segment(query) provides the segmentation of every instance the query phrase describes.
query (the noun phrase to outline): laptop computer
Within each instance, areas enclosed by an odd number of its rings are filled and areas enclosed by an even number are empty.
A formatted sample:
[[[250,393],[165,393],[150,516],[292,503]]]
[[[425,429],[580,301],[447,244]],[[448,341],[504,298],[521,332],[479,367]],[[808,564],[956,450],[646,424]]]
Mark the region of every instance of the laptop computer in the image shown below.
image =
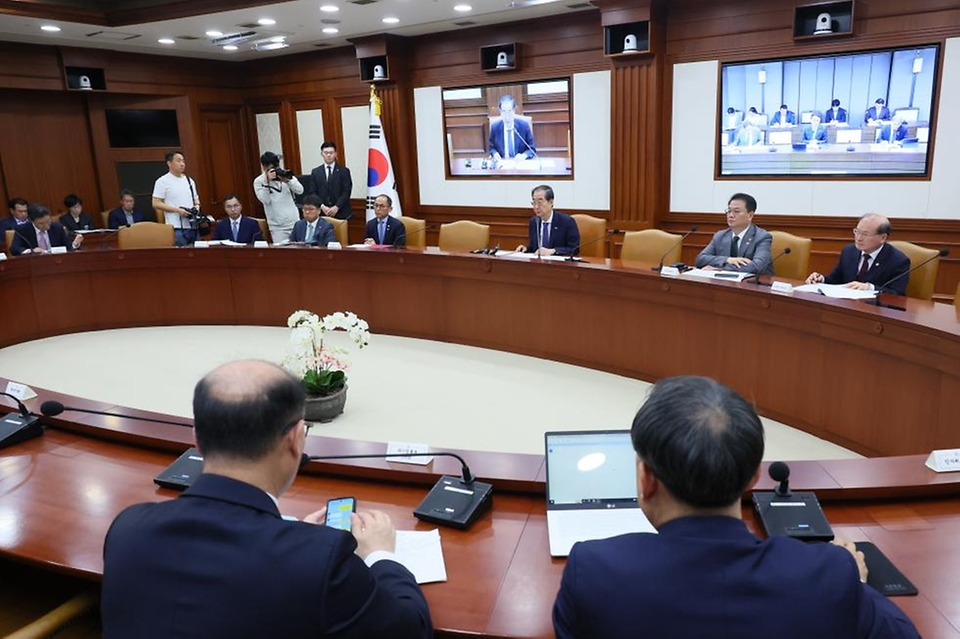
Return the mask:
[[[633,532],[656,532],[638,505],[636,482],[636,458],[628,430],[610,430],[606,431],[566,431],[545,433],[547,488],[547,521],[551,556],[566,557],[576,542],[597,539],[602,539]]]

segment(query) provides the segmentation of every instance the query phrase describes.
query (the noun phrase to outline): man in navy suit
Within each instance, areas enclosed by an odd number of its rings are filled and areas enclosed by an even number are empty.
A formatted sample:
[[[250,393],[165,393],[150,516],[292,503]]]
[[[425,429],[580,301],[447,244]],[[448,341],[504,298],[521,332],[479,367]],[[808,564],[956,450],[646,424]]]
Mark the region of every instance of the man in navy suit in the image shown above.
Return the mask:
[[[752,223],[757,206],[755,198],[748,194],[736,193],[730,199],[725,213],[728,228],[716,232],[710,242],[698,255],[695,262],[695,267],[774,275],[771,254],[772,235]]]
[[[500,119],[491,123],[489,139],[489,149],[490,155],[496,162],[502,158],[509,159],[518,156],[526,158],[533,158],[537,156],[536,145],[530,125],[524,119],[515,117],[515,101],[511,95],[503,95],[499,101]]]
[[[568,215],[553,210],[554,193],[551,187],[546,185],[539,185],[532,190],[532,204],[535,215],[529,221],[529,237],[528,244],[518,246],[517,252],[534,252],[538,255],[561,255],[570,256],[578,254],[580,246],[580,235],[575,220]]]
[[[305,193],[318,196],[321,201],[321,213],[325,216],[341,219],[349,219],[352,215],[350,200],[352,189],[352,180],[350,170],[346,167],[337,163],[337,145],[330,140],[322,142],[321,153],[324,163],[313,169]]]
[[[302,210],[304,219],[298,221],[294,226],[290,236],[290,242],[299,242],[326,247],[328,243],[337,241],[333,226],[328,222],[320,218],[322,202],[317,195],[306,195],[303,201]]]
[[[805,126],[803,131],[802,138],[804,142],[811,142],[826,143],[828,139],[826,127],[821,124],[822,119],[820,112],[816,111],[811,114],[809,125]]]
[[[788,106],[786,104],[782,104],[777,112],[773,116],[771,122],[771,126],[783,127],[796,125],[797,122],[795,113],[788,110]]]
[[[831,103],[831,108],[826,112],[824,120],[825,124],[835,123],[847,123],[847,111],[840,106],[840,100],[835,98]]]
[[[8,202],[10,217],[0,220],[0,247],[6,247],[6,230],[18,230],[23,225],[29,223],[28,210],[28,202],[22,198],[16,197],[10,199]]]
[[[366,223],[364,244],[389,245],[395,247],[405,246],[406,240],[406,233],[403,223],[391,216],[392,208],[392,198],[384,193],[376,197],[374,203],[374,217]]]
[[[104,637],[179,638],[227,637],[242,638],[282,637],[286,639],[328,637],[359,639],[373,637],[415,639],[432,637],[432,625],[426,601],[412,574],[395,559],[395,530],[389,516],[379,511],[352,513],[352,533],[322,525],[325,509],[309,514],[301,522],[282,519],[279,500],[296,478],[308,431],[303,418],[305,394],[301,382],[275,365],[261,360],[226,363],[205,376],[195,387],[193,403],[195,441],[204,458],[202,475],[177,499],[129,506],[114,519],[105,540],[101,607]]]
[[[51,213],[46,206],[34,203],[28,206],[28,217],[30,222],[17,226],[10,252],[14,255],[50,253],[53,247],[65,247],[69,251],[79,248],[83,240],[83,235],[77,234],[72,241],[68,237],[66,232],[60,224],[52,221]]]
[[[677,639],[727,638],[746,639],[894,639],[919,637],[914,625],[895,605],[866,583],[867,566],[852,542],[808,543],[786,537],[756,538],[741,520],[743,494],[757,484],[764,447],[763,424],[750,404],[729,388],[703,377],[677,377],[659,380],[633,421],[631,436],[636,453],[637,494],[641,509],[659,533],[631,533],[574,545],[567,561],[552,615],[557,639],[624,639],[638,636]]]
[[[879,130],[878,141],[883,142],[899,142],[905,139],[908,133],[908,125],[900,115],[894,115],[891,121],[887,124],[882,125]]]
[[[230,194],[224,198],[223,204],[227,217],[220,220],[217,224],[211,239],[215,241],[229,240],[243,244],[251,244],[257,240],[263,240],[259,225],[255,220],[242,215],[242,205],[236,195]]]
[[[120,206],[110,211],[108,218],[108,225],[110,229],[118,229],[122,227],[128,227],[140,222],[144,221],[142,214],[135,210],[135,200],[134,195],[131,190],[123,189],[120,194]]]
[[[807,279],[807,283],[843,284],[850,288],[862,290],[874,290],[881,285],[886,287],[882,290],[904,296],[909,279],[910,261],[906,255],[886,242],[891,231],[891,224],[885,216],[871,213],[863,216],[853,230],[855,241],[842,249],[838,263],[830,274],[825,276],[817,272],[811,273]]]
[[[879,98],[875,101],[875,105],[867,110],[864,117],[864,122],[867,124],[877,124],[881,120],[889,120],[891,116],[889,109],[885,106],[885,102],[883,98]]]

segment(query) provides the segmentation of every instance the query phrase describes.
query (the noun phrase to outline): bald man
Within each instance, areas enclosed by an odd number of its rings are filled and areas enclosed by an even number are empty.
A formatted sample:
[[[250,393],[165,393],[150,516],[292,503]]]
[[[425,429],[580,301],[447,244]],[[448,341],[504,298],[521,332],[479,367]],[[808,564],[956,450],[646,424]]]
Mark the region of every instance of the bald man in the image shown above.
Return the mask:
[[[910,260],[904,253],[886,243],[891,230],[891,225],[888,219],[881,215],[871,213],[863,216],[853,230],[854,243],[845,247],[841,252],[839,261],[831,273],[825,276],[817,272],[811,273],[805,282],[809,283],[843,284],[850,288],[862,290],[875,290],[879,287],[884,286],[882,291],[905,295],[909,277]]]
[[[130,506],[115,519],[105,539],[102,607],[103,637],[178,638],[226,637],[345,638],[388,637],[417,638],[433,636],[427,603],[412,574],[395,560],[395,531],[389,516],[379,511],[353,513],[353,533],[323,526],[325,510],[312,513],[299,522],[281,519],[278,500],[296,478],[305,444],[304,391],[301,383],[276,365],[259,361],[241,361],[223,365],[207,375],[196,386],[193,400],[196,444],[204,456],[204,473],[178,499]]]

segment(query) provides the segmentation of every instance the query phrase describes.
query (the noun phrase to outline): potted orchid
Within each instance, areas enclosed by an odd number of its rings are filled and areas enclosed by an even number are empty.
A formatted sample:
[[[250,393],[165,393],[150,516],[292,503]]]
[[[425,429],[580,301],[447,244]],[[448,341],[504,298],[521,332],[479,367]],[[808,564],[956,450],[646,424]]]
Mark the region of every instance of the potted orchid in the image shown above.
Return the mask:
[[[346,349],[331,346],[324,343],[324,336],[330,331],[344,331],[360,349],[368,345],[370,337],[368,323],[351,312],[335,312],[321,318],[309,311],[299,310],[290,315],[287,322],[291,332],[283,367],[302,381],[307,395],[305,418],[309,421],[330,421],[343,411],[346,399],[347,381],[346,372],[349,366]]]

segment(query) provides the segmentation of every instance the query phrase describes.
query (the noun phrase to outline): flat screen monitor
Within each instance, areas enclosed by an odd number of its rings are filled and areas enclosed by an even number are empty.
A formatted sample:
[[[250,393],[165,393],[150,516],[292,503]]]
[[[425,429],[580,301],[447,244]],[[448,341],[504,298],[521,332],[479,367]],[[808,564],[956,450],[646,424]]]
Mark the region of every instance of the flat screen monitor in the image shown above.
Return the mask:
[[[792,143],[793,134],[792,130],[768,130],[768,144],[773,145],[786,145]]]
[[[180,141],[176,110],[170,109],[105,109],[110,148],[176,148],[180,146]]]
[[[936,117],[940,44],[902,47],[836,54],[727,63],[722,65],[720,93],[717,105],[720,116],[725,116],[729,108],[745,112],[774,113],[783,105],[797,115],[803,139],[811,142],[806,150],[783,148],[780,136],[767,134],[766,145],[777,145],[778,153],[744,153],[722,145],[717,148],[717,176],[769,176],[854,175],[907,176],[928,175],[932,158],[927,144],[905,145],[892,155],[888,149],[849,146],[869,141],[861,128],[879,98],[890,112],[909,123],[933,123]],[[835,100],[846,111],[846,126],[823,121]]]

